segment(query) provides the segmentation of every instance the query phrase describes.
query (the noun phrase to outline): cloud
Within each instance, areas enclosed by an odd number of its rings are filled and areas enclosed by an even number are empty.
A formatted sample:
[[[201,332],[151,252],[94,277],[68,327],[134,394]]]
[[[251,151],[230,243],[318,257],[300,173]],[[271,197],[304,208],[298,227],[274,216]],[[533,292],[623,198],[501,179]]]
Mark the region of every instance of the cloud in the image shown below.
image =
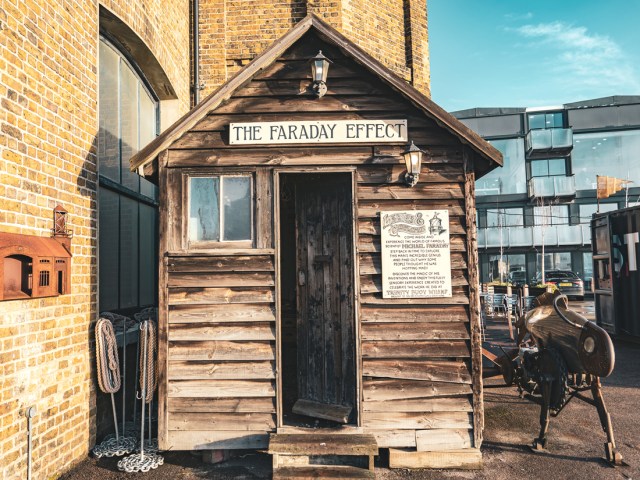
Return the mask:
[[[512,13],[508,13],[503,16],[506,20],[511,21],[525,20],[529,20],[534,17],[532,12],[526,12],[528,13],[520,14]]]
[[[566,81],[574,82],[573,88],[607,88],[614,93],[625,93],[629,90],[634,92],[640,89],[637,73],[629,58],[616,42],[607,36],[591,33],[584,27],[572,25],[557,21],[532,25],[525,25],[508,31],[515,31],[519,36],[535,41],[528,44],[530,48],[545,49],[541,52],[546,58],[546,64],[539,67],[549,69],[554,75],[563,75]]]

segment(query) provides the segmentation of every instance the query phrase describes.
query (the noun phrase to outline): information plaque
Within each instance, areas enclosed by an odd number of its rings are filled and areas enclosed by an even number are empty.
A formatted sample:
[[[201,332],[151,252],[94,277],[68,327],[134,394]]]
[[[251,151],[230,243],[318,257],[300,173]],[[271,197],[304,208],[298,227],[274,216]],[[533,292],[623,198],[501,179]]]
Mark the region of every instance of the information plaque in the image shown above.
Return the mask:
[[[451,274],[449,218],[447,210],[400,211],[380,212],[383,298],[419,298],[452,297]]]

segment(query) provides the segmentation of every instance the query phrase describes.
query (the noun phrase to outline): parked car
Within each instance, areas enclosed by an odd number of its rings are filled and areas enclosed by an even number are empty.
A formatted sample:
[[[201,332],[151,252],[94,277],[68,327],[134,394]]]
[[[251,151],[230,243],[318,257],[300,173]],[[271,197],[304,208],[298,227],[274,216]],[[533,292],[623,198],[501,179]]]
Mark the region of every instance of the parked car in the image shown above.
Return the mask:
[[[584,300],[584,281],[575,273],[568,270],[549,270],[545,272],[545,283],[550,284],[554,284],[560,291],[568,297],[574,297],[580,300]],[[534,278],[533,284],[536,285],[542,283],[542,275],[539,271]]]
[[[526,277],[526,273],[523,269],[519,271],[511,271],[509,274],[508,278],[508,282],[512,284],[514,286],[522,286],[527,283]]]

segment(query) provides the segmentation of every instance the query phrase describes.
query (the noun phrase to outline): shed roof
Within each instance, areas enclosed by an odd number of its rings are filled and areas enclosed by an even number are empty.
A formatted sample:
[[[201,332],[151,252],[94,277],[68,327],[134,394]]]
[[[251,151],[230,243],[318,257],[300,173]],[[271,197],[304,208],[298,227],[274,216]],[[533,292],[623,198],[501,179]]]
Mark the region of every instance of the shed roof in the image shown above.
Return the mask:
[[[259,73],[272,64],[289,48],[297,42],[306,33],[312,29],[326,42],[340,48],[345,55],[376,76],[391,88],[399,93],[428,117],[436,121],[438,125],[450,132],[471,148],[483,162],[474,162],[476,173],[481,175],[503,164],[501,153],[481,137],[416,89],[315,15],[311,14],[306,17],[225,83],[136,154],[130,160],[130,170],[136,170],[152,161],[175,141],[192,128],[210,112],[232,96],[235,92]]]

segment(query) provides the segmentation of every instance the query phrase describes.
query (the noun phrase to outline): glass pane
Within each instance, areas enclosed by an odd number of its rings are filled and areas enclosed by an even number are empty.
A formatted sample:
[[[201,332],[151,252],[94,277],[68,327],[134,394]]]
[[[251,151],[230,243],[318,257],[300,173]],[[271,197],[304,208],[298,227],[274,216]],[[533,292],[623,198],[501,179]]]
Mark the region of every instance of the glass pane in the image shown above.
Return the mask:
[[[224,230],[224,240],[251,240],[251,181],[250,177],[227,177],[223,178]]]
[[[190,214],[189,223],[189,241],[219,241],[219,178],[194,177],[189,180],[189,210]]]
[[[551,206],[551,214],[552,218],[551,225],[563,225],[569,223],[569,211],[567,205],[562,205],[558,206]]]
[[[528,117],[529,129],[544,129],[545,127],[545,115],[543,114],[529,114]]]
[[[120,212],[121,216],[120,223],[120,270],[119,274],[120,282],[119,290],[120,294],[120,308],[124,308],[133,307],[138,305],[138,250],[139,243],[138,226],[138,202],[124,196],[120,196]]]
[[[592,253],[586,251],[583,255],[583,274],[582,278],[586,281],[591,282],[592,276],[593,276],[593,272]]]
[[[500,225],[500,217],[499,210],[491,209],[487,209],[487,227],[496,227]]]
[[[565,159],[548,159],[548,169],[549,175],[566,175],[566,164]]]
[[[139,232],[139,267],[140,283],[139,290],[140,294],[139,303],[140,306],[155,304],[156,292],[156,224],[156,209],[146,204],[139,204],[140,214],[139,223],[140,227]]]
[[[519,139],[499,140],[489,142],[503,154],[504,164],[502,168],[497,168],[478,180],[476,183],[476,192],[478,196],[485,195],[492,195],[518,193],[526,193],[526,178],[524,148],[524,140],[520,138]]]
[[[158,191],[156,185],[155,185],[144,178],[140,178],[140,193],[145,196],[155,200],[159,199],[158,198]]]
[[[139,84],[139,96],[140,102],[139,111],[140,119],[139,123],[140,125],[139,148],[141,149],[153,140],[156,136],[157,131],[156,126],[156,104],[144,88],[140,82]]]
[[[111,48],[101,41],[99,55],[99,122],[98,145],[97,151],[100,174],[116,182],[120,182],[120,163],[118,109],[118,74],[119,56]]]
[[[523,217],[523,210],[520,208],[510,208],[504,210],[505,222],[506,226],[524,226]]]
[[[121,175],[122,177],[121,184],[139,193],[139,176],[135,173],[130,171],[129,164],[129,160],[138,150],[138,79],[125,62],[121,60],[120,73],[120,90],[121,94],[120,103],[121,143]]]
[[[548,161],[546,160],[538,160],[531,162],[531,176],[534,177],[549,176]]]
[[[103,188],[99,188],[99,246],[99,311],[106,311],[118,309],[119,255],[119,195]]]
[[[634,182],[633,186],[640,185],[640,163],[637,159],[637,153],[640,149],[640,130],[628,130],[630,131],[578,134],[574,134],[574,147],[572,151],[572,166],[576,179],[576,189],[596,189],[596,175],[606,175],[622,179],[629,179]]]
[[[555,112],[546,114],[545,119],[545,128],[563,128],[563,117],[562,112]]]

